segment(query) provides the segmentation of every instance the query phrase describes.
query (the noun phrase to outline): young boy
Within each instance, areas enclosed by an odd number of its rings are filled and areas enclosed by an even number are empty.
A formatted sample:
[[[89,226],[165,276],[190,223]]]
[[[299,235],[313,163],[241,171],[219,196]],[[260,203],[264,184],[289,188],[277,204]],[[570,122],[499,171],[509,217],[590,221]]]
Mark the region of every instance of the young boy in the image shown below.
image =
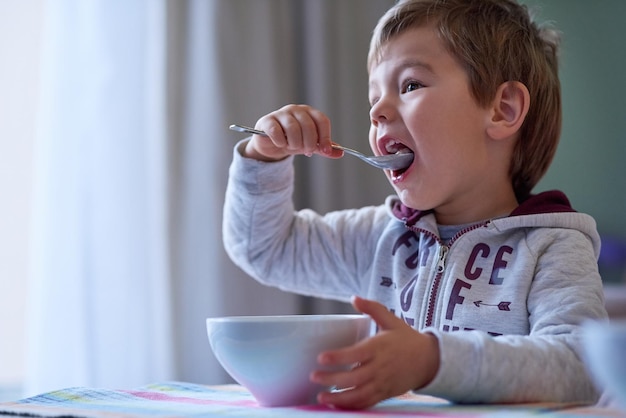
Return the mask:
[[[331,148],[330,122],[322,112],[304,105],[288,105],[261,118],[255,126],[269,134],[242,141],[235,150],[225,204],[224,246],[234,261],[258,281],[297,293],[351,301],[357,310],[373,317],[379,332],[358,345],[319,354],[319,365],[356,365],[346,372],[313,372],[311,381],[348,390],[320,393],[319,402],[342,408],[366,408],[381,400],[412,390],[461,402],[595,401],[598,397],[583,364],[580,342],[581,321],[606,317],[597,262],[600,243],[593,218],[573,211],[565,195],[556,191],[532,195],[531,191],[547,169],[557,147],[561,118],[560,89],[557,73],[557,36],[531,22],[526,9],[511,0],[411,0],[399,2],[381,18],[373,34],[369,57],[370,145],[375,155],[412,151],[415,159],[407,169],[384,172],[397,193],[382,205],[319,215],[309,210],[295,212],[291,199],[293,184],[292,155],[314,153],[337,159],[342,153]]]

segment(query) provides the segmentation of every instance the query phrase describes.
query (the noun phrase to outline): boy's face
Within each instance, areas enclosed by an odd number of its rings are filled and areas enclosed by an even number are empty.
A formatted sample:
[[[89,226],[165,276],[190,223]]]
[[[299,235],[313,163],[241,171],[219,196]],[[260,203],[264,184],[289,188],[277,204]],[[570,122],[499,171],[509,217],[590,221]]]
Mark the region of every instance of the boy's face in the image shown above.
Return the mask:
[[[480,190],[484,181],[490,174],[490,161],[487,150],[486,123],[490,116],[489,110],[478,105],[471,93],[466,73],[437,37],[436,32],[429,27],[412,28],[393,38],[385,45],[381,59],[370,67],[369,86],[369,96],[371,111],[370,145],[375,154],[387,154],[408,146],[414,153],[415,157],[411,166],[404,172],[384,171],[403,203],[412,208],[423,210],[434,209],[440,223],[464,223],[458,215],[476,205],[476,200],[489,191]]]

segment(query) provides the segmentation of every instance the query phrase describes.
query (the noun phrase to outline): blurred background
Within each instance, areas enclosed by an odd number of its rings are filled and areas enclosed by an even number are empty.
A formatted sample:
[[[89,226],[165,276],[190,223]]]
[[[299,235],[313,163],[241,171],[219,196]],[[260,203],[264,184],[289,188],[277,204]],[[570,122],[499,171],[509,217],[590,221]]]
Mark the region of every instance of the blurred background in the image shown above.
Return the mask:
[[[0,0],[0,191],[4,199],[0,209],[0,401],[70,386],[126,388],[163,380],[180,380],[211,384],[229,381],[213,358],[206,337],[204,321],[209,316],[244,314],[275,314],[347,311],[347,306],[287,294],[258,285],[233,265],[222,250],[221,213],[232,147],[241,136],[226,129],[232,123],[253,125],[259,117],[287,103],[308,103],[325,111],[333,122],[333,139],[366,152],[368,120],[366,57],[371,29],[394,0]],[[603,238],[602,273],[608,289],[618,289],[624,281],[626,254],[626,180],[622,161],[626,156],[626,82],[622,76],[626,56],[622,33],[626,2],[619,0],[526,0],[542,21],[550,21],[563,32],[561,67],[564,108],[562,140],[555,161],[536,191],[557,188],[567,193],[576,209],[594,215]],[[338,161],[298,157],[296,205],[322,211],[379,203],[392,191],[381,173],[351,158]]]

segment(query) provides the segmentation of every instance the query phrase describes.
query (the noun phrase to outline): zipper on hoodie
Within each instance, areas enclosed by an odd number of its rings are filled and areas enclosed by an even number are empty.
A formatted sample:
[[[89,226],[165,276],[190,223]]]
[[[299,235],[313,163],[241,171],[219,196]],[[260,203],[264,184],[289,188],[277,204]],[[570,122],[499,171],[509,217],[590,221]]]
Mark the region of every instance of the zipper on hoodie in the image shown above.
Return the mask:
[[[436,235],[427,230],[406,225],[410,229],[416,232],[422,232],[434,238],[440,245],[437,256],[437,263],[435,275],[432,283],[428,300],[427,314],[424,325],[426,327],[431,327],[433,323],[434,313],[436,303],[439,291],[445,270],[447,258],[450,249],[456,240],[457,240],[463,235],[471,231],[487,226],[491,221],[486,221],[472,225],[459,231],[458,233],[454,235],[447,245]]]
[[[428,305],[427,314],[425,322],[425,326],[428,327],[432,326],[433,319],[437,296],[445,268],[445,264],[447,255],[449,251],[449,247],[440,241],[440,245],[438,253],[438,257],[436,270],[436,274],[431,287],[429,296],[428,301]]]

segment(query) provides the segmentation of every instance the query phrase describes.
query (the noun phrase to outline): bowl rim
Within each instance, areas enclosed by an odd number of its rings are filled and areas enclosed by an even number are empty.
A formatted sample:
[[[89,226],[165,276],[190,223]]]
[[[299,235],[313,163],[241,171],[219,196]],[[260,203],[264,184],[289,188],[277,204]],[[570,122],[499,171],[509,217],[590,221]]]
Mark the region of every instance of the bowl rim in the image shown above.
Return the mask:
[[[268,323],[303,322],[336,321],[349,320],[372,319],[368,316],[363,314],[296,314],[292,315],[251,315],[211,317],[206,319],[207,323]]]

